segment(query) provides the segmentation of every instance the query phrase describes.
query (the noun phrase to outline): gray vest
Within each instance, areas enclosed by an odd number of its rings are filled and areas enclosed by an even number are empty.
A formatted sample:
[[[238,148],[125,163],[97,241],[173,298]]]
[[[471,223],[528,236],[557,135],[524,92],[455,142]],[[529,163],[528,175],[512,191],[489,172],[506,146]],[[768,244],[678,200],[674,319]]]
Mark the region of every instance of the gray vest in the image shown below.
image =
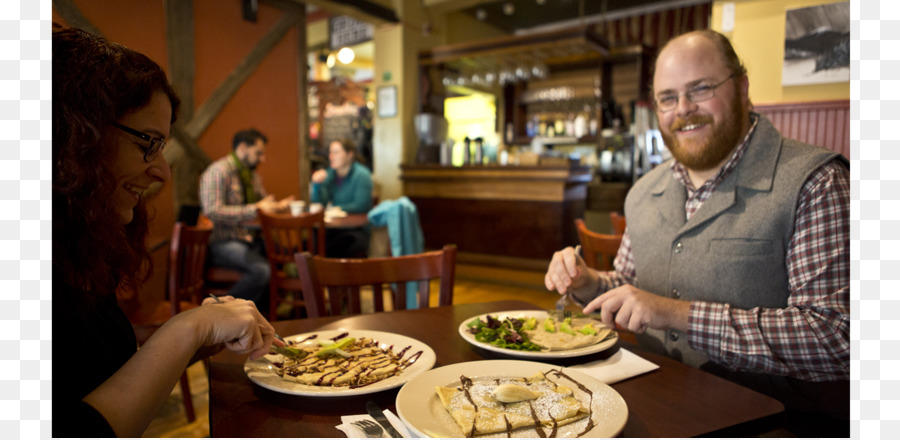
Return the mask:
[[[742,159],[689,221],[685,217],[686,189],[674,179],[667,165],[659,166],[637,182],[626,198],[625,210],[639,288],[665,297],[725,303],[744,310],[756,307],[785,308],[789,294],[786,254],[792,233],[795,213],[801,188],[812,172],[839,154],[782,137],[767,118],[760,116],[756,130]],[[649,330],[638,339],[644,346],[680,360],[691,366],[699,367],[708,362],[707,355],[688,346],[686,334],[676,331]]]

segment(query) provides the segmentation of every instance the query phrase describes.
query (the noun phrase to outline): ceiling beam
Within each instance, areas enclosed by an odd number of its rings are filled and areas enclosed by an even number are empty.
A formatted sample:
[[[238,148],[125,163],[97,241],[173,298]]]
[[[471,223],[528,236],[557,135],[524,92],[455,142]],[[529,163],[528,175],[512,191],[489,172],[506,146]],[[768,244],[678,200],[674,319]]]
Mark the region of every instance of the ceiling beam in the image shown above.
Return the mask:
[[[458,11],[483,4],[491,3],[495,3],[501,0],[423,0],[424,7],[431,13],[439,15]]]
[[[392,9],[370,0],[305,0],[304,2],[332,12],[333,15],[345,15],[361,21],[377,25],[386,24],[398,24],[400,20],[396,12]]]
[[[70,27],[77,28],[96,36],[104,36],[81,12],[72,0],[53,0],[52,4],[56,9],[57,13],[68,23]]]

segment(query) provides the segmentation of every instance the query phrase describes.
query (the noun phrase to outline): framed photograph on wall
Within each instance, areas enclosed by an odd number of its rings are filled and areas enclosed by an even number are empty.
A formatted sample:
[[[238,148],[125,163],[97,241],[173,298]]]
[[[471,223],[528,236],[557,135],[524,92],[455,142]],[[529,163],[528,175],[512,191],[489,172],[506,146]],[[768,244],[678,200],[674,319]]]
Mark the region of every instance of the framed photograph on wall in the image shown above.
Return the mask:
[[[382,86],[377,89],[377,102],[378,116],[382,118],[387,118],[397,116],[397,88],[394,84],[389,86]]]
[[[782,86],[790,86],[829,83],[848,82],[850,78],[850,11],[849,2],[841,2],[786,11],[785,40],[782,82]]]

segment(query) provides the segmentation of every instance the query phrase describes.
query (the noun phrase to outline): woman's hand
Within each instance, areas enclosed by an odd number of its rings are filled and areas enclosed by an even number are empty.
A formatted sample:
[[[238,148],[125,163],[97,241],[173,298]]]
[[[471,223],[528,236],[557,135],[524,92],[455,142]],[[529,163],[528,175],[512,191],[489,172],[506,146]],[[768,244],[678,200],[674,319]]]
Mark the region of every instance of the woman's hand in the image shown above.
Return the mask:
[[[545,287],[549,290],[554,290],[562,294],[569,293],[586,302],[595,296],[599,280],[598,274],[587,266],[581,257],[575,253],[575,249],[570,246],[560,251],[555,252],[545,275]]]
[[[320,183],[324,182],[327,176],[327,170],[325,169],[319,169],[314,172],[311,177],[311,181],[314,183]]]
[[[267,320],[261,315],[253,302],[228,296],[219,297],[221,304],[212,298],[205,299],[202,306],[179,314],[176,318],[187,320],[192,323],[197,337],[198,349],[221,344],[227,349],[239,353],[250,353],[253,360],[267,353],[274,340],[275,330]]]

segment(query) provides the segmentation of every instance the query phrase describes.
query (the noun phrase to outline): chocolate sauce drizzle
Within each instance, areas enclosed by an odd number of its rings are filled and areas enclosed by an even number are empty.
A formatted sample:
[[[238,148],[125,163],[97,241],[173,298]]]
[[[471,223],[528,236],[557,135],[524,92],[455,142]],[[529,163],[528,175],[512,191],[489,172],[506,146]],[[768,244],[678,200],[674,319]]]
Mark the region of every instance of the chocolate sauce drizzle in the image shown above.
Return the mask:
[[[368,364],[364,370],[355,373],[348,388],[353,389],[365,387],[389,378],[412,365],[423,355],[423,351],[418,351],[403,359],[404,355],[413,347],[408,345],[398,354],[393,353],[393,345],[385,349],[380,348],[378,342],[372,339],[360,347],[377,349],[369,354],[352,356],[342,361],[337,370],[327,373],[323,373],[315,382],[315,386],[333,386],[334,382],[352,371],[361,364]],[[320,361],[314,356],[309,356],[303,361],[284,370],[282,374],[296,377],[301,375]],[[397,367],[392,370],[393,374],[387,375],[378,379],[372,379],[371,375],[378,369],[387,367],[396,361]],[[345,332],[331,339],[337,341],[346,337],[350,334]],[[299,344],[317,337],[317,335],[312,335],[294,344]],[[359,378],[366,378],[365,382],[360,381]],[[284,364],[280,364],[277,368],[282,368]]]

